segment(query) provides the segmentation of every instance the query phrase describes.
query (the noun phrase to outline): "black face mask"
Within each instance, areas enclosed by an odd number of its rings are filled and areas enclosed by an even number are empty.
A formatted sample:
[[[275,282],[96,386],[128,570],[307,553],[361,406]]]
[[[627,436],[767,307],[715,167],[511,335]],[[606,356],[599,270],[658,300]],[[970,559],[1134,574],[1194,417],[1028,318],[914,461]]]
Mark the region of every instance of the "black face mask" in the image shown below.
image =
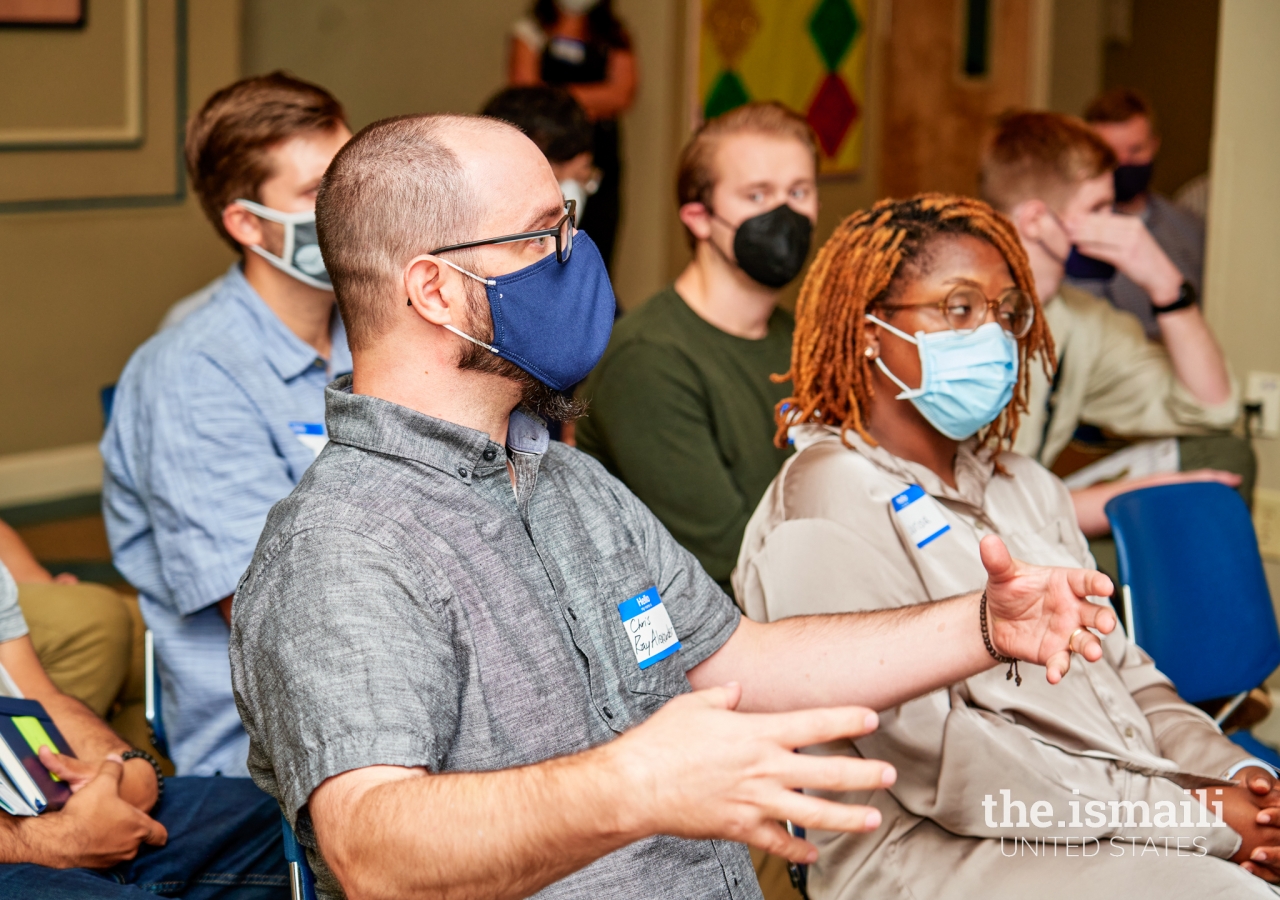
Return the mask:
[[[1115,198],[1117,203],[1127,203],[1146,191],[1153,175],[1154,161],[1139,165],[1133,164],[1119,165],[1114,171],[1114,178]]]
[[[795,278],[802,268],[810,248],[812,232],[812,222],[785,203],[772,210],[744,220],[737,228],[733,246],[736,263],[749,277],[770,288],[781,288]]]

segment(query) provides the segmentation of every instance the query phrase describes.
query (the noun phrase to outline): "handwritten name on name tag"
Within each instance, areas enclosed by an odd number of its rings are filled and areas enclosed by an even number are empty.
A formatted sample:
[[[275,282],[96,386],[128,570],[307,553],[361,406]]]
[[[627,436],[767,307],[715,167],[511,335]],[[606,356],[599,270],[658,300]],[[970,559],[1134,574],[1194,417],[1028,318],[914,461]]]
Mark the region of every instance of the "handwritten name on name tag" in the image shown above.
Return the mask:
[[[619,604],[618,608],[626,635],[635,655],[640,669],[645,669],[674,653],[682,647],[668,613],[655,587],[651,587],[645,591]]]
[[[892,509],[911,540],[919,550],[950,530],[951,526],[947,522],[940,504],[918,485],[911,485],[908,489],[892,498]]]

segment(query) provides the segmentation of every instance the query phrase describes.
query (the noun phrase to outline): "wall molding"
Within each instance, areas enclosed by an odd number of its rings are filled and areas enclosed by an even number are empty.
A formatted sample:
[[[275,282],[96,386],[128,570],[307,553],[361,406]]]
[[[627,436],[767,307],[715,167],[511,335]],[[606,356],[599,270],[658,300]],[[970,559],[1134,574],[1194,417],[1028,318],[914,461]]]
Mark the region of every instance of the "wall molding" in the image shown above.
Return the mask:
[[[101,492],[103,479],[103,463],[96,443],[87,443],[38,451],[0,456],[0,508],[26,506],[97,494]]]
[[[144,78],[145,29],[142,0],[124,0],[124,121],[118,125],[95,127],[61,127],[0,129],[0,152],[134,148],[142,145],[144,137]]]
[[[183,150],[188,106],[188,0],[173,0],[175,8],[174,112],[174,130],[169,139],[173,141],[174,181],[172,190],[164,193],[21,200],[0,202],[0,215],[15,214],[179,206],[187,199],[185,161]],[[63,151],[71,150],[120,151],[122,147],[101,144],[84,146],[44,145],[37,148],[0,145],[0,151],[20,150]],[[145,132],[133,146],[140,146],[146,139]],[[140,124],[143,113],[138,112]],[[143,5],[139,2],[137,6],[140,11]],[[144,34],[140,25],[139,35]]]

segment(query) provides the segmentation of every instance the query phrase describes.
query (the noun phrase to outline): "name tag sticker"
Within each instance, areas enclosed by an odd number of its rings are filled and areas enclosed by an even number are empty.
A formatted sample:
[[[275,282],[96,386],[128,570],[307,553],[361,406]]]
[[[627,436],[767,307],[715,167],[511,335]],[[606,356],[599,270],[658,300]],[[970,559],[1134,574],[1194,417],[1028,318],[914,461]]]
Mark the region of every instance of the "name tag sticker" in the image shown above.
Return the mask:
[[[639,668],[643,670],[675,653],[682,647],[670,618],[655,587],[651,587],[645,591],[619,604],[618,608],[627,637],[635,654]]]
[[[940,504],[918,485],[911,485],[907,490],[893,497],[891,503],[894,512],[910,539],[918,549],[923,547],[950,530],[951,526],[947,523]]]
[[[289,427],[300,442],[309,449],[317,457],[328,441],[324,423],[290,422]]]

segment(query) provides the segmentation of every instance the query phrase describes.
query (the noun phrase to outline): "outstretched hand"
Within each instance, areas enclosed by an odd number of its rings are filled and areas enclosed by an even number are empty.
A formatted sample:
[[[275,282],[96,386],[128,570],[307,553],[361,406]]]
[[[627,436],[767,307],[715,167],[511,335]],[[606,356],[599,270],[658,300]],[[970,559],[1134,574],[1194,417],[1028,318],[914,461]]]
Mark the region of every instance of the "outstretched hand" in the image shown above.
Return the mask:
[[[800,863],[812,863],[818,856],[815,845],[786,833],[778,822],[788,819],[807,828],[854,833],[874,830],[882,820],[874,807],[837,802],[798,792],[804,788],[838,792],[880,790],[894,783],[896,771],[884,762],[841,755],[823,756],[792,752],[797,748],[867,734],[877,727],[878,717],[871,709],[850,706],[810,709],[784,713],[736,713],[741,687],[735,683],[678,696],[640,725],[608,746],[621,760],[621,768],[634,785],[639,807],[647,810],[639,833],[664,833],[690,838],[740,841]]]
[[[1116,627],[1116,617],[1109,608],[1089,601],[1088,596],[1111,596],[1114,587],[1108,577],[1094,570],[1034,566],[1013,559],[1001,539],[990,534],[980,544],[982,561],[988,573],[987,592],[988,623],[993,644],[1000,654],[1045,666],[1050,684],[1057,684],[1069,669],[1072,651],[1079,652],[1087,661],[1096,661],[1102,657],[1101,641],[1090,629],[1106,634]]]

